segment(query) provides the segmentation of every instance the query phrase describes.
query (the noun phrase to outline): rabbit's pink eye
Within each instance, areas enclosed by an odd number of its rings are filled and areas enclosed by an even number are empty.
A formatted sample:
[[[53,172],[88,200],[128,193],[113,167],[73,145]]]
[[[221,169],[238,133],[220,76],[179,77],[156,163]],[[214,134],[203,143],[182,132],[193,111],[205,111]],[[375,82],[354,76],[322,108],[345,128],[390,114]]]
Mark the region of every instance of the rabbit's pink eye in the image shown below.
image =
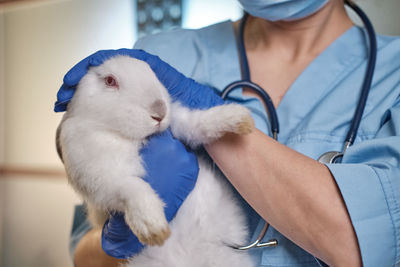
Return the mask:
[[[113,76],[106,76],[104,79],[106,85],[110,87],[114,87],[118,88],[118,84],[116,80]]]

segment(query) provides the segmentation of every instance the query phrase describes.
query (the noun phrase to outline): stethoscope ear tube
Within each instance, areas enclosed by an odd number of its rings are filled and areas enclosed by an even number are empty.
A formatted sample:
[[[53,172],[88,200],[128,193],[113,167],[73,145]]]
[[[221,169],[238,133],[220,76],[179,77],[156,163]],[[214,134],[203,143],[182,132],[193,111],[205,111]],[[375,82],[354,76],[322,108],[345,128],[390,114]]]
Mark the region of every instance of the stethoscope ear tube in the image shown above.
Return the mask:
[[[361,19],[366,29],[368,37],[369,50],[367,67],[361,89],[361,93],[358,102],[351,124],[346,137],[344,146],[342,152],[332,151],[327,152],[321,155],[318,159],[319,162],[326,164],[336,163],[340,163],[345,152],[354,142],[357,135],[358,130],[364,111],[366,103],[371,86],[376,63],[377,47],[376,35],[373,27],[370,21],[366,15],[356,4],[349,0],[345,0],[345,3],[355,11]]]
[[[346,4],[352,8],[358,15],[361,19],[366,29],[368,35],[369,51],[367,68],[362,86],[361,94],[359,99],[357,107],[355,111],[353,119],[346,138],[346,143],[350,146],[354,143],[362,117],[370,89],[375,68],[376,63],[377,47],[376,35],[373,27],[370,21],[367,16],[356,4],[349,0],[345,0]],[[344,150],[347,148],[345,146]]]
[[[223,99],[227,99],[226,98],[230,92],[238,88],[243,87],[250,88],[259,95],[262,99],[268,111],[268,113],[271,125],[271,129],[273,137],[276,141],[279,131],[279,124],[277,114],[273,104],[272,100],[268,94],[258,85],[249,81],[235,81],[230,84],[222,91],[221,96]]]

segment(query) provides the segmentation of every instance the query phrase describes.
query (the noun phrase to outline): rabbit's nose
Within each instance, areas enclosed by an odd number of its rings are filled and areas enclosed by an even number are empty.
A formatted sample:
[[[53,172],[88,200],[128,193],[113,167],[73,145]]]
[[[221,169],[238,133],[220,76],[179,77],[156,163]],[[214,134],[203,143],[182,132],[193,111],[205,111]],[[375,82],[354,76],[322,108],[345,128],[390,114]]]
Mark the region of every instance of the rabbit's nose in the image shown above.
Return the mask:
[[[157,100],[152,103],[151,108],[152,115],[151,116],[153,119],[159,122],[161,122],[166,115],[167,109],[167,107],[164,101],[160,100]]]
[[[151,116],[151,118],[157,121],[157,122],[161,122],[163,118],[164,117]]]

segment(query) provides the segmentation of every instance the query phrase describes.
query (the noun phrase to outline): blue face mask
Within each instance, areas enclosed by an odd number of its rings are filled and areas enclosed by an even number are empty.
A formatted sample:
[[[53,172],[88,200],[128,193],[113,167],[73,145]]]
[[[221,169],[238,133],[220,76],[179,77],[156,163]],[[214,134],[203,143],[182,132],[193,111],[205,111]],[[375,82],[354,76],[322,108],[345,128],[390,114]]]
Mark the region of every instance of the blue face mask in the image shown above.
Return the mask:
[[[329,0],[239,0],[239,1],[246,12],[247,12],[251,15],[265,19],[270,21],[289,20],[296,20],[304,18],[311,15],[321,9]]]

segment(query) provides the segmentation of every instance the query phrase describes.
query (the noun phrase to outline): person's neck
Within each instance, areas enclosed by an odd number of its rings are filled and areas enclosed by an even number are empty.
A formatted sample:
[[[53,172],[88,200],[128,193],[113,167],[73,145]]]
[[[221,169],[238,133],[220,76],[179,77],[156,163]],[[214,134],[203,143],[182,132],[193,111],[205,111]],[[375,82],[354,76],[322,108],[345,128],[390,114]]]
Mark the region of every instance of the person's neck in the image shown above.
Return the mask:
[[[293,21],[279,21],[273,22],[250,16],[246,24],[245,33],[245,37],[246,50],[255,52],[256,50],[265,51],[273,51],[283,60],[290,62],[301,60],[312,57],[313,58],[320,53],[337,38],[354,25],[346,13],[342,0],[331,0],[320,10],[314,14],[304,19]]]

